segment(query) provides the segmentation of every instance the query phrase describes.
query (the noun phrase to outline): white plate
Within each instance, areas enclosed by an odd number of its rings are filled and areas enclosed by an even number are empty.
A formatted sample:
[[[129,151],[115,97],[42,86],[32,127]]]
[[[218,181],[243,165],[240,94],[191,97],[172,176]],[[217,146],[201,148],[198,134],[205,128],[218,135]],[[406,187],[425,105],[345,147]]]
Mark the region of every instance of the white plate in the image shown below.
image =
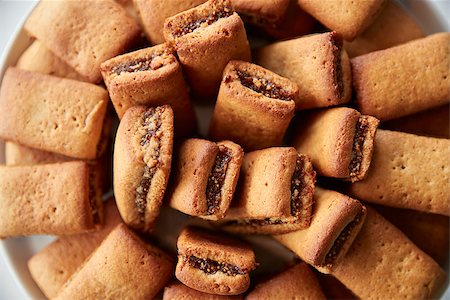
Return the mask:
[[[54,239],[53,237],[45,236],[34,236],[30,237],[17,238],[0,241],[0,252],[3,256],[7,264],[11,275],[27,299],[45,299],[43,294],[33,281],[28,271],[27,262],[32,255],[37,252]],[[427,34],[443,31],[449,31],[449,24],[450,2],[445,2],[414,0],[406,0],[402,1],[407,8],[414,16]],[[0,69],[0,77],[2,77],[7,67],[15,65],[19,57],[31,42],[25,33],[22,27],[25,20],[29,13],[27,13],[17,30],[11,39],[3,54]],[[162,213],[163,217],[159,219],[157,228],[171,228],[172,234],[165,234],[162,243],[166,245],[175,245],[176,233],[187,223],[195,222],[196,221],[172,210],[163,209]],[[281,246],[274,242],[270,242],[263,237],[253,237],[252,242],[256,247],[256,253],[260,260],[264,260],[261,255],[271,253],[270,259],[272,263],[271,268],[277,262],[281,263],[292,258],[292,254],[288,252]],[[211,108],[201,107],[196,109],[200,116],[210,114]],[[4,153],[4,143],[0,140],[0,164],[3,164],[5,160]],[[207,128],[208,118],[200,118],[200,128]],[[442,299],[450,299],[450,292],[448,289]],[[271,251],[258,251],[263,248]],[[30,5],[30,13],[33,6],[34,5]],[[260,268],[259,271],[265,271]]]

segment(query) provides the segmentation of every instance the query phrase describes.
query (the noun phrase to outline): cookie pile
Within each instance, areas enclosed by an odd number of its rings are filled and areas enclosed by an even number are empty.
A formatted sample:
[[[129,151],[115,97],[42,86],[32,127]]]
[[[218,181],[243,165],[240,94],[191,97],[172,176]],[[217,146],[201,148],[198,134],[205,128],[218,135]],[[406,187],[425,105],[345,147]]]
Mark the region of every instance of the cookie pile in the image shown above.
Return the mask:
[[[3,77],[0,93],[0,137],[6,141],[6,166],[0,166],[0,238],[43,234],[55,235],[59,238],[29,259],[28,267],[33,278],[47,298],[64,299],[176,299],[260,299],[406,298],[421,299],[436,297],[444,285],[448,260],[448,222],[450,198],[450,145],[448,124],[450,92],[450,33],[438,33],[425,37],[413,19],[394,0],[348,1],[275,0],[271,1],[218,0],[176,1],[142,0],[102,0],[94,1],[40,1],[24,25],[33,42]],[[254,234],[278,242],[298,257],[267,279],[256,276],[254,270],[272,264],[269,258],[261,260],[250,239]],[[163,234],[154,234],[164,217],[160,212],[162,205],[192,217],[197,226],[185,226],[177,235],[176,254],[162,246]],[[208,133],[199,134],[196,112],[211,108],[212,116],[201,118],[199,123],[210,122]],[[176,220],[166,219],[164,232],[174,231]],[[115,198],[101,200],[112,184]]]

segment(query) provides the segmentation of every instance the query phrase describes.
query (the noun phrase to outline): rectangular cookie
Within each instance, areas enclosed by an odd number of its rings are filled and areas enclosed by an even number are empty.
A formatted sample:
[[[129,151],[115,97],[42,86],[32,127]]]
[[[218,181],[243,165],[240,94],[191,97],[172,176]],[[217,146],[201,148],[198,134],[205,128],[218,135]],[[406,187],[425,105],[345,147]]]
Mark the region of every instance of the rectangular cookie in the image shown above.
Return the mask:
[[[361,113],[372,115],[383,121],[401,117],[448,103],[450,99],[450,68],[450,54],[449,49],[450,33],[439,33],[390,48],[370,53],[351,59],[353,81],[356,103]]]
[[[245,149],[250,151],[275,146],[280,146],[285,133],[294,114],[298,91],[297,85],[289,80],[254,64],[240,61],[230,61],[224,70],[223,77],[210,125],[209,134],[214,140],[229,139],[235,141]]]
[[[227,295],[219,295],[211,294],[195,290],[183,284],[178,282],[174,282],[164,288],[164,292],[162,300],[193,300],[197,299],[208,300],[242,300],[244,299],[242,295],[235,295],[231,296]]]
[[[335,32],[328,32],[320,34],[315,34],[286,41],[279,42],[260,48],[254,52],[254,59],[255,63],[295,82],[299,86],[299,91],[297,109],[305,109],[331,106],[349,102],[351,97],[351,75],[350,62],[345,50],[342,47],[342,38]]]
[[[186,135],[192,132],[196,127],[196,120],[195,116],[188,92],[188,88],[183,77],[181,67],[174,54],[173,49],[166,44],[163,44],[152,47],[143,49],[115,57],[101,64],[102,75],[119,118],[122,118],[126,111],[132,106],[141,105],[149,106],[170,105],[174,111],[175,119],[175,128],[177,135]]]
[[[365,223],[350,249],[339,265],[338,264],[331,274],[343,283],[361,299],[431,299],[436,297],[439,290],[444,286],[446,275],[436,262],[418,248],[399,230],[372,209],[368,208]]]
[[[179,147],[175,156],[174,171],[174,175],[171,182],[171,190],[169,194],[169,205],[174,208],[186,214],[206,219],[213,220],[221,219],[226,215],[236,187],[243,158],[243,151],[240,146],[230,141],[223,141],[216,143],[206,140],[192,138],[184,141]]]
[[[399,4],[394,0],[386,0],[387,4],[376,18],[374,22],[355,39],[351,42],[344,42],[344,46],[350,58],[362,55],[371,52],[381,50],[405,43],[415,39],[424,37],[424,33],[410,14]]]
[[[23,53],[19,58],[16,67],[20,69],[27,70],[44,74],[50,75],[82,81],[88,81],[86,79],[74,70],[71,66],[66,63],[47,48],[43,43],[36,39]]]
[[[347,187],[347,192],[358,199],[387,206],[417,210],[449,216],[450,208],[450,140],[418,136],[405,133],[383,130],[378,130],[375,139],[375,145],[371,167],[365,180],[351,184]]]
[[[250,152],[245,154],[241,170],[239,187],[225,219],[219,224],[221,228],[231,232],[243,234],[274,234],[292,231],[308,227],[311,221],[315,180],[315,175],[311,161],[308,156],[300,154],[292,147],[278,147]]]
[[[246,297],[246,300],[252,300],[291,299],[306,299],[325,300],[326,298],[322,291],[316,276],[312,270],[310,269],[308,265],[302,262],[295,265],[263,282],[258,284]]]
[[[248,289],[250,282],[249,272],[256,268],[255,255],[252,249],[247,243],[225,235],[203,229],[192,227],[186,227],[180,234],[177,241],[178,261],[175,273],[176,278],[186,285],[196,290],[211,294],[224,295],[236,295],[244,293]]]
[[[32,148],[13,142],[5,142],[5,161],[6,165],[28,165],[52,163],[63,162],[73,160],[72,158],[62,155],[50,152],[40,150]]]
[[[83,262],[98,246],[114,227],[121,222],[121,219],[115,203],[114,199],[108,199],[104,206],[104,223],[103,227],[96,231],[92,232],[61,237],[56,240],[31,257],[28,262],[28,268],[32,277],[46,297],[51,298],[55,297],[60,289],[64,284]]]
[[[369,169],[372,157],[374,139],[379,121],[375,118],[366,115],[362,115],[355,109],[343,107],[325,109],[305,112],[300,114],[296,126],[296,130],[292,143],[299,153],[305,153],[311,157],[313,164],[319,175],[329,177],[339,178],[353,182],[361,180],[365,178]]]
[[[342,264],[343,258],[363,225],[366,213],[366,208],[358,201],[349,197],[334,191],[326,190],[316,187],[314,196],[315,202],[314,210],[311,224],[308,228],[284,234],[274,236],[275,239],[292,251],[307,263],[313,266],[322,273],[330,273],[333,269]]]
[[[202,99],[213,99],[217,94],[224,68],[230,60],[250,61],[250,49],[243,23],[238,14],[234,12],[229,0],[210,0],[205,3],[166,19],[164,27],[164,34],[166,41],[174,46],[190,85],[195,96]]]
[[[325,1],[305,0],[297,0],[301,8],[321,22],[324,25],[328,28],[337,32],[343,36],[345,40],[351,41],[361,33],[373,22],[384,7],[386,0],[366,0],[362,1],[342,0]]]
[[[173,259],[156,247],[143,241],[122,223],[114,228],[95,251],[91,254],[79,269],[68,280],[54,299],[100,299],[104,298],[117,299],[153,299],[173,275]]]
[[[74,161],[70,162],[32,166],[0,166],[0,238],[38,234],[66,235],[85,232],[93,229],[101,225],[103,217],[100,185],[98,180],[85,162]]]
[[[231,0],[231,4],[236,11],[246,23],[249,23],[263,27],[274,27],[282,22],[283,18],[284,18],[288,8],[290,0],[272,0],[260,1],[238,0]]]
[[[101,1],[41,1],[34,9],[25,23],[24,28],[31,36],[37,38],[51,51],[73,68],[90,82],[97,83],[101,81],[100,64],[105,61],[126,51],[138,37],[140,33],[139,25],[135,22],[119,4],[112,0],[103,0]]]
[[[57,153],[75,158],[92,160],[96,158],[100,152],[98,148],[108,101],[108,94],[106,90],[93,84],[26,71],[15,68],[8,68],[3,78],[0,93],[0,114],[2,118],[0,125],[0,138],[19,143],[23,145],[41,150]]]

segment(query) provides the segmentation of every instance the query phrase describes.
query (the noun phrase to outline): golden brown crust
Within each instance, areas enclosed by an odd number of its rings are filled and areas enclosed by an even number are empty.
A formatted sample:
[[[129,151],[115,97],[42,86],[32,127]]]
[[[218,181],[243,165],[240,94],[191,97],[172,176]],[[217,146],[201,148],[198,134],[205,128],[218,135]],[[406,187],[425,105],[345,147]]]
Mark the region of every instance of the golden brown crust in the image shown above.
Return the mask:
[[[305,109],[330,106],[346,103],[350,101],[351,93],[351,76],[350,63],[347,55],[344,49],[342,49],[342,40],[336,32],[326,32],[328,33],[315,34],[286,41],[278,42],[259,49],[255,52],[255,62],[260,65],[280,75],[290,79],[298,85],[299,89],[299,94],[297,102],[297,109]]]
[[[330,273],[334,268],[342,263],[342,260],[353,241],[363,225],[366,213],[365,207],[358,201],[337,192],[326,190],[316,187],[315,194],[315,202],[314,213],[310,227],[290,233],[273,236],[278,241],[298,255],[302,260],[310,264],[323,273]]]
[[[99,153],[97,148],[101,135],[108,99],[108,94],[103,88],[87,83],[12,68],[8,68],[3,79],[0,94],[0,114],[2,118],[0,125],[0,137],[6,140],[14,141],[26,146],[42,150],[53,152],[80,159],[95,159]]]
[[[351,59],[353,82],[356,95],[356,102],[361,113],[374,116],[382,121],[397,118],[448,103],[450,99],[450,68],[450,54],[449,49],[450,33],[440,33],[387,49],[374,52]],[[391,70],[386,73],[386,69]]]
[[[152,108],[147,108],[143,106],[136,106],[129,109],[122,119],[116,135],[114,157],[114,190],[118,207],[122,217],[127,225],[142,231],[151,231],[160,209],[170,174],[172,157],[173,137],[173,113],[170,106],[165,105]]]
[[[394,207],[405,208],[440,214],[448,216],[450,211],[449,201],[450,197],[450,140],[416,136],[411,134],[384,130],[378,130],[375,140],[375,145],[371,167],[366,178],[362,181],[351,184],[347,190],[349,194],[366,201]]]
[[[231,0],[232,6],[239,14],[244,20],[257,25],[266,26],[273,26],[280,23],[285,15],[289,5],[290,0],[282,0],[260,1],[238,0]]]
[[[30,35],[37,38],[49,49],[91,82],[96,83],[101,82],[100,66],[102,62],[126,51],[137,38],[140,32],[139,26],[117,2],[111,0],[103,1],[42,1],[35,8],[25,23],[25,28]]]
[[[356,294],[361,299],[398,299],[402,298],[413,299],[428,299],[436,297],[438,291],[444,286],[446,274],[432,259],[419,249],[399,230],[372,209],[368,207],[366,220],[360,233],[355,240],[352,246],[340,264],[334,270],[332,274]]]
[[[235,141],[248,151],[280,145],[285,132],[294,114],[295,106],[294,100],[297,96],[298,89],[296,85],[289,80],[256,65],[240,61],[230,61],[225,69],[210,127],[210,135],[214,140],[229,139]]]
[[[243,296],[239,295],[233,296],[218,295],[201,292],[191,288],[179,282],[175,282],[164,288],[163,300],[196,300],[200,299],[209,300],[242,300]]]
[[[14,142],[5,142],[5,163],[8,165],[25,165],[44,164],[62,162],[69,161],[75,159],[54,153],[31,148]]]
[[[106,294],[109,298],[116,299],[128,298],[137,299],[153,299],[169,280],[173,273],[173,260],[158,248],[144,242],[123,224],[118,224],[99,246],[62,288],[55,299],[94,299],[103,298]]]

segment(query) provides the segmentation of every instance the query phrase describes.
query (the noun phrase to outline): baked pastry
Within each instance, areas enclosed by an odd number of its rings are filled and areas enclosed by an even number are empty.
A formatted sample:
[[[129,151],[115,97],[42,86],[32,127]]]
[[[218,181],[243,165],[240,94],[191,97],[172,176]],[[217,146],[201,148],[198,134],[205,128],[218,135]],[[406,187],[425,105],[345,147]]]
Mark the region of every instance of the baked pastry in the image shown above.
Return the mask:
[[[174,175],[169,200],[169,206],[189,215],[211,220],[217,220],[223,218],[226,214],[235,190],[243,157],[243,149],[238,145],[229,141],[223,141],[216,143],[210,141],[199,139],[188,139],[181,144],[178,148],[176,156]]]
[[[256,51],[254,60],[256,64],[260,65],[280,75],[290,79],[298,85],[299,89],[299,93],[297,105],[297,109],[305,109],[337,105],[349,102],[351,97],[351,75],[350,62],[346,52],[342,47],[342,40],[340,36],[334,32],[327,32],[320,34],[315,34],[286,41],[278,42],[261,48]]]
[[[131,227],[143,231],[151,231],[159,213],[169,177],[171,168],[173,141],[173,112],[169,105],[148,108],[139,106],[132,107],[126,112],[119,125],[114,146],[114,190],[118,208],[125,223]]]
[[[405,43],[412,40],[424,37],[424,33],[411,15],[394,0],[387,0],[387,4],[376,18],[374,22],[355,39],[351,42],[344,42],[344,47],[351,58],[371,52],[381,50]]]
[[[141,18],[143,24],[143,28],[150,43],[154,45],[163,43],[165,41],[163,32],[164,24],[166,19],[184,11],[206,2],[206,0],[167,0],[163,1],[159,0],[135,0],[135,5]]]
[[[209,131],[211,137],[216,140],[229,139],[238,143],[246,150],[253,150],[282,145],[281,141],[290,122],[294,115],[296,98],[298,94],[298,88],[296,84],[263,68],[253,64],[240,61],[231,61],[225,68]]]
[[[63,286],[55,299],[99,299],[103,298],[118,299],[153,299],[171,278],[173,273],[173,259],[156,247],[143,241],[122,223],[116,226],[100,245]]]
[[[124,52],[131,46],[139,36],[140,32],[139,26],[127,13],[121,5],[112,0],[105,0],[101,1],[42,1],[35,7],[25,23],[24,29],[32,36],[38,39],[51,51],[73,68],[90,82],[97,83],[101,81],[100,64],[108,59]]]
[[[326,299],[317,280],[316,276],[306,263],[299,263],[259,284],[246,296],[246,300],[254,300],[287,299],[314,299],[318,300],[321,299],[325,300]]]
[[[354,1],[350,0],[330,1],[297,0],[301,8],[314,17],[328,28],[337,32],[343,36],[345,40],[351,41],[361,33],[373,22],[384,7],[386,0],[376,0]]]
[[[387,206],[417,210],[449,216],[450,210],[450,140],[416,136],[411,134],[384,130],[378,130],[375,141],[372,165],[365,180],[348,185],[347,192],[358,199]]]
[[[449,127],[450,121],[450,107],[449,103],[444,105],[397,119],[395,119],[382,123],[380,127],[384,129],[409,133],[426,136],[450,139],[450,131]]]
[[[64,284],[83,262],[98,246],[114,227],[121,222],[121,219],[115,203],[114,199],[108,199],[104,205],[104,226],[96,231],[87,233],[71,235],[59,238],[31,257],[28,263],[28,268],[33,279],[47,298],[51,298],[55,297],[60,289]]]
[[[248,289],[250,282],[249,272],[253,270],[256,266],[254,253],[250,246],[243,242],[227,236],[222,235],[202,229],[188,227],[181,232],[177,242],[178,256],[178,262],[176,267],[175,276],[184,284],[196,290],[212,294],[225,295],[235,295],[243,293]]]
[[[196,300],[200,299],[207,300],[241,300],[244,298],[240,295],[235,295],[231,296],[225,295],[218,295],[205,293],[191,288],[179,282],[175,282],[164,288],[163,300]]]
[[[272,0],[260,1],[238,0],[231,0],[231,4],[235,10],[244,21],[253,24],[263,27],[274,27],[281,23],[287,11],[290,1],[291,0]]]
[[[44,74],[83,81],[87,81],[86,79],[74,70],[71,66],[67,64],[61,59],[52,52],[42,43],[38,40],[35,40],[23,53],[19,58],[16,67],[20,69],[36,72]]]
[[[353,83],[356,96],[356,103],[361,113],[372,115],[383,121],[401,117],[448,103],[450,99],[450,68],[450,54],[449,50],[450,33],[439,33],[424,38],[412,41],[402,45],[356,57],[351,60],[352,68]]]
[[[312,219],[311,224],[308,228],[289,233],[274,236],[274,238],[296,254],[304,261],[313,266],[322,273],[330,273],[337,266],[343,263],[342,260],[363,225],[366,213],[366,208],[358,201],[337,192],[316,187],[314,213]]]
[[[354,295],[348,288],[344,286],[341,282],[331,275],[318,272],[316,272],[317,277],[325,295],[327,299],[333,299],[358,300],[359,298]]]
[[[102,224],[103,213],[99,178],[91,173],[87,164],[79,161],[33,166],[0,166],[0,238],[38,234],[65,235],[86,232],[94,229]],[[60,201],[62,196],[65,201]]]
[[[368,208],[365,222],[355,241],[342,261],[333,271],[332,275],[343,283],[361,299],[431,299],[436,297],[438,291],[444,286],[446,274],[436,262],[418,248],[399,230],[372,209]]]
[[[242,234],[274,234],[292,231],[308,227],[311,221],[315,180],[315,175],[310,158],[306,155],[300,154],[292,147],[274,147],[245,154],[241,170],[239,186],[234,199],[224,220],[220,224],[224,230]]]
[[[232,59],[250,61],[250,49],[243,23],[238,14],[234,12],[229,0],[210,0],[205,3],[166,19],[164,27],[165,40],[174,46],[190,85],[195,96],[201,99],[210,99],[216,97],[221,80],[223,71],[228,62]]]
[[[24,165],[45,164],[61,162],[70,161],[74,159],[72,158],[58,154],[54,153],[31,148],[14,142],[5,142],[5,161],[6,165]]]
[[[94,159],[99,155],[98,147],[108,101],[108,94],[103,88],[87,83],[12,68],[8,68],[3,78],[0,93],[0,114],[2,118],[0,125],[0,138],[16,142],[29,147],[57,153],[76,158],[85,159]]]
[[[122,118],[125,113],[130,107],[138,105],[153,106],[163,105],[165,104],[170,105],[174,112],[175,128],[177,135],[185,135],[193,131],[196,127],[196,120],[194,111],[188,95],[188,88],[184,80],[181,67],[173,53],[173,50],[165,44],[164,44],[140,50],[115,57],[103,63],[101,67],[103,77],[118,116]]]
[[[305,153],[311,157],[313,164],[319,175],[328,177],[341,178],[353,182],[361,180],[365,178],[369,169],[371,162],[374,144],[374,139],[379,122],[376,118],[366,115],[362,115],[357,111],[351,108],[343,107],[339,107],[303,113],[299,115],[298,122],[296,126],[296,132],[293,139],[293,145],[299,153]]]

